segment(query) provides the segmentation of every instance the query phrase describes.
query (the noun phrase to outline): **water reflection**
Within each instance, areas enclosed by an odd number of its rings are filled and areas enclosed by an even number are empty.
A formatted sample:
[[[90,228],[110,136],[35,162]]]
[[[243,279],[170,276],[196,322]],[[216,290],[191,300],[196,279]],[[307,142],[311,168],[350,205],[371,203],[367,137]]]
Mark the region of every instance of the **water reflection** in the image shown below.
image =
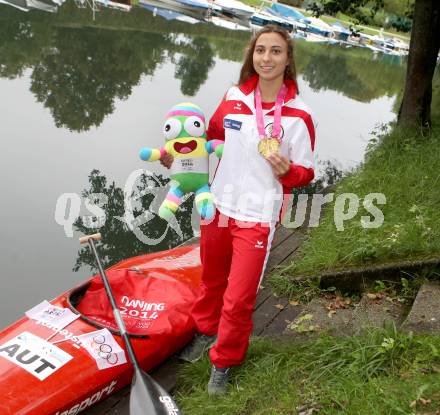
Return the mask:
[[[161,175],[154,175],[154,181],[150,175],[140,175],[134,187],[134,192],[131,196],[138,202],[133,210],[133,223],[147,213],[148,221],[139,227],[137,232],[133,232],[131,226],[127,226],[127,220],[122,220],[127,210],[123,189],[116,186],[114,182],[109,183],[108,178],[97,170],[93,170],[89,176],[89,186],[82,191],[81,195],[84,200],[88,199],[93,203],[94,195],[105,194],[107,202],[103,207],[105,214],[104,224],[99,227],[99,220],[95,217],[90,221],[90,216],[78,218],[74,224],[74,229],[82,234],[90,234],[99,231],[103,236],[100,248],[101,257],[105,268],[122,260],[133,256],[170,249],[180,244],[194,236],[193,228],[199,228],[199,218],[194,207],[194,195],[190,196],[179,208],[176,214],[176,219],[181,236],[177,237],[176,232],[162,219],[157,214],[158,206],[165,196],[168,189],[169,180]],[[311,195],[334,183],[342,177],[342,171],[330,162],[326,160],[320,170],[323,171],[322,175],[306,187],[295,189],[293,193],[294,197],[303,193]],[[88,247],[84,247],[79,250],[73,270],[76,272],[85,266],[96,272],[95,260]],[[161,241],[156,244],[145,244],[136,234],[140,230],[149,240]],[[92,229],[93,221],[96,226]],[[141,195],[140,199],[135,195]]]
[[[23,75],[24,70],[37,64],[40,59],[42,49],[49,45],[52,37],[52,28],[44,23],[25,18],[23,13],[10,9],[3,5],[0,5],[1,14],[0,33],[0,76],[5,78],[12,79]]]
[[[175,77],[181,80],[181,93],[193,97],[208,77],[208,72],[214,64],[213,52],[207,40],[203,38],[190,39],[184,42],[173,40],[171,36],[157,33],[127,32],[118,32],[109,30],[57,28],[44,47],[46,52],[32,61],[31,89],[38,101],[51,111],[56,126],[75,131],[84,131],[93,126],[99,126],[107,115],[113,112],[115,99],[127,99],[143,75],[153,75],[157,68],[166,58],[165,52],[172,53],[178,50],[181,55],[177,61]],[[2,74],[12,77],[20,75],[26,67],[31,66],[27,54],[20,54],[19,58],[9,60],[6,54],[6,64],[2,66]],[[35,32],[28,26],[17,25],[18,36],[13,36],[14,44],[10,49],[12,58],[16,58],[15,51],[20,50],[22,45],[26,45]]]
[[[393,65],[388,63],[387,55],[378,55],[374,58],[368,50],[360,49],[347,49],[330,45],[310,45],[303,41],[297,41],[298,71],[315,91],[332,90],[341,92],[343,95],[361,102],[368,102],[383,96],[390,97],[399,93],[404,83],[405,68],[402,64]]]
[[[21,315],[22,311],[45,298],[49,299],[90,276],[89,266],[94,264],[92,258],[83,252],[76,258],[78,247],[76,236],[68,239],[65,230],[55,219],[57,200],[64,194],[79,194],[85,186],[86,195],[98,191],[108,195],[106,224],[96,229],[88,229],[85,223],[78,222],[76,229],[82,234],[100,230],[104,233],[106,264],[111,264],[123,258],[155,249],[167,249],[193,234],[188,211],[182,217],[182,239],[172,230],[168,230],[165,240],[154,246],[142,243],[119,217],[123,215],[123,184],[132,170],[145,167],[137,157],[139,148],[146,145],[156,147],[163,144],[161,133],[163,116],[172,105],[187,100],[200,104],[209,116],[214,111],[225,91],[238,77],[243,51],[250,34],[223,29],[210,24],[191,24],[175,21],[169,22],[140,8],[124,13],[103,9],[93,23],[90,10],[78,9],[73,2],[66,2],[57,14],[22,12],[0,4],[0,80],[2,121],[0,128],[6,146],[0,154],[4,179],[1,241],[4,259],[4,270],[12,284],[7,284],[2,312],[3,322],[9,322]],[[382,98],[367,104],[371,98],[394,94],[403,67],[372,59],[374,55],[367,50],[353,50],[298,41],[296,50],[301,95],[315,112],[319,125],[316,153],[318,160],[335,160],[345,169],[358,164],[362,159],[369,133],[377,121],[387,122],[394,118],[390,111],[394,98]],[[141,228],[154,240],[165,228],[165,224],[155,217]],[[152,170],[165,176],[169,173],[157,165],[148,165]],[[134,214],[146,209],[149,202],[146,194],[142,205]],[[104,173],[92,173],[89,184],[87,176],[94,167]],[[70,272],[75,263],[81,269],[76,273]],[[27,237],[17,239],[17,231]],[[86,205],[82,198],[79,209]],[[196,91],[195,98],[187,98]]]
[[[115,99],[125,99],[130,96],[133,86],[138,84],[142,75],[153,74],[159,64],[164,61],[163,50],[169,42],[166,36],[158,34],[130,33],[91,29],[78,29],[60,28],[53,37],[49,50],[34,67],[31,77],[31,89],[38,101],[43,103],[51,112],[57,127],[64,127],[76,131],[82,131],[101,124],[105,116],[113,112]]]
[[[50,110],[56,126],[79,132],[101,124],[105,117],[113,112],[115,99],[125,100],[131,95],[133,86],[138,85],[142,76],[154,74],[160,64],[175,54],[179,55],[176,64],[175,77],[181,80],[181,90],[184,95],[194,96],[208,77],[208,73],[214,64],[214,53],[207,39],[203,38],[192,38],[181,40],[169,34],[156,33],[106,30],[87,28],[78,29],[49,26],[18,19],[2,26],[0,35],[3,40],[0,47],[2,59],[0,70],[0,74],[9,78],[21,76],[26,68],[32,67],[31,82],[31,89],[37,100]]]
[[[214,53],[207,39],[203,38],[196,38],[194,39],[190,39],[185,45],[185,54],[179,58],[176,67],[175,78],[181,80],[181,90],[184,95],[193,96],[195,95],[202,84],[207,80],[209,71],[214,65]]]
[[[124,190],[108,180],[106,176],[102,174],[97,170],[93,170],[89,176],[89,187],[82,191],[82,197],[86,199],[98,194],[105,194],[107,202],[103,207],[105,214],[104,226],[91,230],[91,223],[80,216],[74,224],[75,230],[83,234],[89,234],[99,231],[102,235],[102,243],[100,247],[101,258],[105,267],[112,265],[124,259],[137,255],[169,249],[185,241],[193,236],[193,227],[191,222],[194,197],[189,197],[180,207],[175,215],[182,238],[177,237],[175,232],[156,214],[158,205],[153,203],[155,199],[162,201],[166,191],[166,186],[169,180],[160,175],[154,175],[154,181],[147,175],[140,175],[135,184],[135,193],[142,196],[137,201],[132,213],[135,219],[141,217],[147,213],[148,217],[146,223],[140,226],[138,230],[147,238],[158,243],[149,245],[140,240],[123,219],[125,215],[127,208],[124,198]],[[77,271],[85,265],[96,271],[95,260],[87,246],[79,250],[73,271]]]
[[[6,12],[0,25],[0,76],[10,78],[21,76],[26,68],[32,68],[30,88],[37,100],[50,110],[56,126],[79,132],[101,125],[106,116],[114,111],[115,99],[126,100],[131,94],[134,86],[139,84],[142,76],[154,74],[165,61],[175,62],[175,78],[181,80],[180,91],[187,96],[194,96],[207,79],[209,71],[213,68],[215,56],[234,61],[241,61],[243,49],[249,35],[231,32],[226,36],[224,30],[208,24],[200,26],[207,37],[195,37],[193,25],[180,22],[167,22],[144,11],[112,16],[111,11],[103,10],[99,20],[95,24],[103,28],[82,27],[90,18],[83,11],[65,5],[55,17],[41,14],[26,14],[0,6]],[[336,46],[312,44],[297,40],[297,61],[298,71],[314,90],[334,90],[362,102],[368,102],[376,98],[396,95],[404,84],[404,65],[391,65],[383,59],[374,59],[370,51],[362,49],[346,49]],[[140,29],[139,19],[143,19],[152,32],[132,30],[126,28]],[[125,25],[123,30],[110,30],[109,22],[117,26]],[[187,35],[179,36],[173,35],[173,24],[182,33]]]
[[[359,94],[361,90],[359,87],[359,80],[356,74],[350,73],[349,66],[345,57],[338,57],[320,54],[315,54],[310,57],[307,65],[304,69],[303,76],[309,83],[311,88],[316,91],[324,89],[339,90],[343,84],[344,94],[352,98],[354,94]]]

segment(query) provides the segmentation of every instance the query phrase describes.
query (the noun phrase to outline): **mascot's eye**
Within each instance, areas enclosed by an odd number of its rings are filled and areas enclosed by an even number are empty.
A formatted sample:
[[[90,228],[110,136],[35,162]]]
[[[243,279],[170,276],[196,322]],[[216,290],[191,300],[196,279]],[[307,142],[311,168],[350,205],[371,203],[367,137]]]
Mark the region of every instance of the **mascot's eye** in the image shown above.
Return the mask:
[[[191,116],[186,119],[184,123],[184,127],[186,131],[190,136],[199,137],[203,135],[205,131],[205,126],[202,120],[198,117],[194,116]]]
[[[180,121],[178,119],[174,118],[170,118],[165,121],[165,122],[163,130],[163,133],[167,141],[168,140],[173,139],[177,137],[180,133],[182,129],[182,125]]]

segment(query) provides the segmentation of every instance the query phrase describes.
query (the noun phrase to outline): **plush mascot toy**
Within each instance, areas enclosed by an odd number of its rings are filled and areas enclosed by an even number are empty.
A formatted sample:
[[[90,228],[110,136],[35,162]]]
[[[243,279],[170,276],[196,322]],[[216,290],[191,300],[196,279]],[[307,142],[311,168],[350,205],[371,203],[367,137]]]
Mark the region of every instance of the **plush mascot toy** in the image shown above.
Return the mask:
[[[218,158],[221,158],[223,147],[223,141],[219,140],[206,141],[205,118],[203,112],[197,105],[190,103],[182,103],[171,108],[166,117],[163,131],[166,142],[162,149],[142,148],[140,152],[140,158],[145,161],[156,161],[166,154],[174,155],[174,159],[171,169],[171,188],[159,209],[159,216],[166,220],[171,219],[182,202],[182,198],[186,193],[195,192],[195,201],[197,209],[203,219],[211,219],[214,215],[215,211],[209,185],[209,174],[208,159],[210,153],[215,152]]]

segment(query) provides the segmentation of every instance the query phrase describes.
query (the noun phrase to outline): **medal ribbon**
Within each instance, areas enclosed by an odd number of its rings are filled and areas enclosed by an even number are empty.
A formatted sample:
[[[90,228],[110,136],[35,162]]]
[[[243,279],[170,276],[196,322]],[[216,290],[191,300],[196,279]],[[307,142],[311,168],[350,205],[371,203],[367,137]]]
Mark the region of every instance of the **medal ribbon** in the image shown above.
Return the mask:
[[[274,114],[274,120],[272,132],[272,137],[280,141],[281,125],[281,111],[283,102],[287,92],[287,87],[283,84],[278,93],[276,100]],[[260,139],[266,138],[264,124],[264,117],[262,107],[262,103],[261,92],[258,84],[255,91],[256,113],[256,118],[258,131],[259,133]]]

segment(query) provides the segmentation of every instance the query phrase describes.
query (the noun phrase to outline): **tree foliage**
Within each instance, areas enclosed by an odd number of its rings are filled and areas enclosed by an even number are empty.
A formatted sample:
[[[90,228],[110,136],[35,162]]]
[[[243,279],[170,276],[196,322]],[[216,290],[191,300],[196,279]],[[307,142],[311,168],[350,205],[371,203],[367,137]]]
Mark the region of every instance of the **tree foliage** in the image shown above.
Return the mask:
[[[352,1],[346,0],[323,0],[322,3],[325,13],[332,14],[332,15],[340,12],[351,15],[356,13],[357,10],[361,7],[368,6],[370,9],[373,15],[380,9],[384,7],[384,0],[356,0]]]
[[[404,67],[396,56],[380,56],[373,60],[371,52],[365,49],[359,49],[353,48],[349,50],[330,46],[325,47],[299,43],[296,44],[297,54],[301,58],[297,60],[297,70],[315,91],[324,90],[332,90],[340,92],[346,96],[361,102],[367,102],[380,97],[397,95],[401,89],[404,81]]]
[[[399,113],[399,124],[406,127],[421,127],[423,133],[430,131],[431,125],[432,84],[438,56],[440,48],[440,2],[437,0],[417,0],[415,5],[413,27],[411,38],[404,95]]]
[[[23,74],[26,69],[31,69],[31,90],[35,95],[37,100],[50,110],[56,126],[79,132],[101,124],[107,115],[113,113],[116,99],[125,100],[131,95],[133,87],[139,84],[142,76],[154,74],[159,65],[175,55],[179,56],[176,68],[176,77],[182,80],[181,90],[184,95],[194,96],[208,77],[208,72],[214,65],[214,53],[210,44],[205,38],[196,37],[182,43],[164,27],[163,33],[131,30],[114,30],[67,25],[56,25],[56,20],[50,20],[43,14],[26,14],[7,7],[0,5],[1,10],[6,9],[7,13],[0,17],[0,76],[14,78]],[[67,18],[63,15],[52,17],[63,21]],[[149,16],[145,11],[144,17]]]
[[[193,38],[189,43],[185,49],[185,54],[180,57],[176,66],[175,77],[181,80],[181,90],[183,94],[190,96],[194,96],[202,84],[207,80],[209,71],[214,65],[214,53],[208,41],[204,38]]]
[[[160,175],[155,175],[152,181],[151,176],[143,175],[139,177],[131,195],[128,196],[144,195],[138,199],[134,199],[133,210],[134,219],[138,218],[147,212],[147,222],[140,226],[140,230],[147,238],[159,242],[155,244],[147,244],[138,238],[127,223],[126,214],[129,208],[126,203],[124,190],[116,186],[114,182],[109,183],[108,179],[96,169],[89,174],[89,186],[83,190],[82,197],[96,204],[97,195],[106,195],[107,201],[103,207],[105,214],[105,219],[102,224],[97,220],[86,220],[81,216],[74,224],[75,230],[83,234],[91,234],[91,223],[103,235],[103,243],[100,249],[103,265],[107,267],[132,256],[169,249],[183,242],[193,236],[191,221],[191,213],[194,198],[192,197],[182,204],[177,214],[177,219],[183,238],[179,238],[175,232],[167,226],[166,222],[154,213],[158,206],[151,206],[158,192],[164,193],[169,180]],[[79,250],[73,270],[77,271],[84,266],[95,269],[95,261],[90,249],[84,247]]]
[[[12,9],[12,14],[8,6],[2,6],[1,13],[5,12],[0,21],[0,77],[5,77],[11,79],[21,76],[25,70],[37,64],[41,56],[41,52],[50,42],[52,31],[51,27],[47,25],[45,21],[32,19],[22,12],[20,18],[17,18],[17,12]]]
[[[216,58],[238,62],[242,61],[244,48],[249,35],[228,31],[224,35],[221,30],[211,25],[202,30],[215,32],[217,36],[208,38],[189,35],[182,37],[174,35],[173,30],[191,31],[194,26],[180,22],[166,22],[160,17],[153,18],[148,12],[136,9],[133,13],[123,14],[104,9],[99,14],[96,22],[91,26],[91,15],[67,2],[56,15],[37,13],[23,13],[0,4],[0,76],[11,78],[20,76],[28,69],[31,74],[31,90],[39,102],[49,109],[57,126],[75,131],[84,131],[100,125],[106,117],[113,112],[116,100],[127,98],[145,75],[151,76],[166,62],[175,63],[175,77],[181,80],[180,89],[184,95],[194,96],[206,80]],[[349,97],[366,102],[384,95],[393,96],[400,90],[403,79],[402,67],[385,61],[396,57],[378,56],[373,61],[371,51],[356,48],[344,49],[337,47],[318,45],[298,41],[296,46],[298,74],[302,74],[315,90],[329,89],[338,91]],[[149,31],[141,30],[147,26]]]
[[[91,29],[74,29],[62,28],[57,31],[50,51],[42,56],[40,62],[35,66],[31,77],[32,81],[31,91],[36,95],[38,101],[50,109],[57,127],[65,127],[71,130],[82,131],[101,124],[106,115],[112,113],[115,99],[126,99],[131,93],[133,86],[138,84],[143,73],[154,72],[155,66],[162,61],[161,53],[156,53],[164,42],[163,37],[155,36],[154,42],[158,48],[137,48],[132,46],[140,43],[131,43],[134,37],[137,41],[145,40],[144,35],[137,39],[135,33],[128,37],[122,33],[116,36],[115,32]]]

